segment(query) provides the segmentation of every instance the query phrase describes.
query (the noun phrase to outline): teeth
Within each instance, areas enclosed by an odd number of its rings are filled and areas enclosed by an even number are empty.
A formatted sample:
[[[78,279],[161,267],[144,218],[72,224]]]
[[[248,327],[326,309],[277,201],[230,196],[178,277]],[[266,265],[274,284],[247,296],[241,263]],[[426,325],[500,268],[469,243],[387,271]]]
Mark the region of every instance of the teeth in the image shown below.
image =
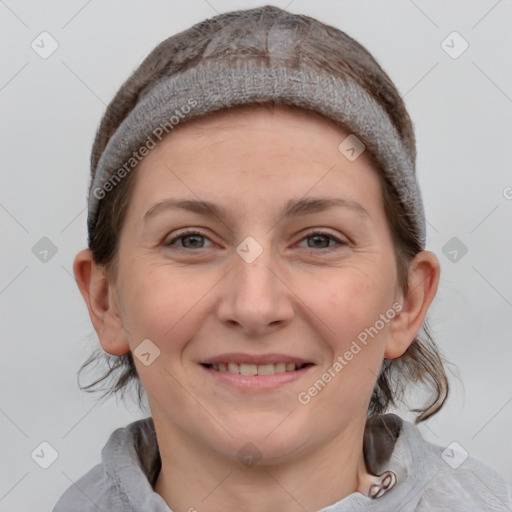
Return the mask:
[[[240,364],[239,367],[239,373],[243,375],[257,375],[258,373],[258,366],[254,364]]]
[[[286,363],[278,363],[272,366],[274,366],[274,372],[277,373],[284,373],[286,370]]]
[[[273,364],[264,364],[262,365],[258,365],[257,370],[258,375],[272,375],[276,373]]]
[[[288,363],[280,362],[278,363],[272,363],[259,365],[253,364],[222,363],[220,363],[211,365],[212,369],[219,371],[227,371],[231,373],[246,375],[250,376],[257,375],[271,375],[279,373],[296,371],[297,367],[296,363]]]

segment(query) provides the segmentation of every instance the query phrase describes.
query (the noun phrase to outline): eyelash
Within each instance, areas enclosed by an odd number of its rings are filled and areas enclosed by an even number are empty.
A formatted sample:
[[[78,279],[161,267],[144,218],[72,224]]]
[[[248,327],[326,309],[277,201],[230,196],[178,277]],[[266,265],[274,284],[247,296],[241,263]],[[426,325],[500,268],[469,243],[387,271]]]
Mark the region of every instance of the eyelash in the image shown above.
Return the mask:
[[[348,246],[348,242],[341,240],[330,233],[326,231],[317,230],[305,234],[300,241],[304,240],[311,237],[318,236],[323,236],[335,241],[338,245],[331,246],[324,248],[320,248],[321,250],[326,251],[331,251],[339,249],[344,246]],[[172,247],[176,241],[191,235],[198,235],[203,237],[209,240],[208,236],[200,230],[190,230],[180,233],[179,235],[168,242],[163,244],[166,247]],[[191,251],[205,249],[205,247],[201,247],[197,249],[193,249],[182,247],[176,247],[180,250]],[[317,252],[317,249],[308,246],[307,250],[311,250]]]

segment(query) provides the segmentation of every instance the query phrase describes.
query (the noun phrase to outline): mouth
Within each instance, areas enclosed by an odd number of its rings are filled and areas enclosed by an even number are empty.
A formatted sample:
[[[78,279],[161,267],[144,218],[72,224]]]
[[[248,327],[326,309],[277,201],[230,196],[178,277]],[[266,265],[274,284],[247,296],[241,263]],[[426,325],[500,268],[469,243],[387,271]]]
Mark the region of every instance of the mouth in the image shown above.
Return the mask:
[[[309,372],[315,364],[311,362],[298,358],[276,354],[269,354],[261,356],[253,356],[245,354],[224,354],[200,363],[201,367],[218,383],[244,390],[269,390],[297,380]]]
[[[280,362],[261,364],[250,364],[227,362],[223,362],[214,364],[200,363],[206,368],[219,372],[228,372],[232,374],[236,374],[248,376],[265,375],[272,375],[290,372],[294,372],[313,365],[313,363],[306,363],[300,364]]]

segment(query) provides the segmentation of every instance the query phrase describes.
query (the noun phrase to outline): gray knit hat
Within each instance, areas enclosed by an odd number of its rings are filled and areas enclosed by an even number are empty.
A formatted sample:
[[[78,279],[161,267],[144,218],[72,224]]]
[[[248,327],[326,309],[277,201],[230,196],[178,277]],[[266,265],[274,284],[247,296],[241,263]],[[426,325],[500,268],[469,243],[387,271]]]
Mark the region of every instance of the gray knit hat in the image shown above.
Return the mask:
[[[314,111],[338,123],[352,135],[344,141],[340,140],[340,151],[351,160],[363,150],[370,153],[392,185],[403,208],[404,214],[421,247],[425,247],[425,218],[421,196],[415,174],[415,147],[411,124],[409,139],[400,130],[399,114],[389,111],[389,96],[398,93],[385,73],[366,50],[346,34],[306,16],[292,14],[275,7],[267,6],[255,9],[224,14],[198,24],[168,39],[151,52],[161,60],[166,47],[168,63],[166,71],[149,83],[108,141],[97,161],[92,163],[92,180],[89,193],[88,225],[90,234],[97,221],[100,202],[164,136],[182,123],[206,114],[244,104],[265,103],[286,104]],[[371,94],[361,78],[364,68],[374,70],[374,89],[378,89],[378,95]],[[348,43],[357,48],[357,52],[340,53]],[[125,84],[136,79],[137,71]],[[407,113],[400,115],[410,123]]]

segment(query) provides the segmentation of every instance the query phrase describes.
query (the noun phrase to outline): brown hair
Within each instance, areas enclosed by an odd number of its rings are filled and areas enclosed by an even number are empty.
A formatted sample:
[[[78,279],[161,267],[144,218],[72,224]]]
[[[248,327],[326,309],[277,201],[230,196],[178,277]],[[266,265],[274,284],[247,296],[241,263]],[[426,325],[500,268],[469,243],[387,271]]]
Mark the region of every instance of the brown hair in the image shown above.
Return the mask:
[[[391,80],[369,52],[355,40],[339,30],[307,16],[292,14],[271,6],[256,9],[226,13],[204,21],[160,43],[124,83],[106,110],[95,138],[91,156],[91,168],[93,176],[99,160],[109,140],[121,123],[156,80],[196,66],[201,61],[203,53],[215,33],[237,18],[258,23],[261,30],[269,30],[277,21],[282,25],[287,25],[296,32],[294,38],[302,35],[309,41],[308,46],[296,46],[290,66],[301,58],[320,72],[327,72],[335,76],[349,76],[365,89],[387,113],[406,147],[416,156],[415,139],[412,123],[399,93]],[[368,414],[373,417],[404,398],[405,385],[411,381],[424,384],[431,392],[430,400],[423,407],[412,410],[420,413],[416,421],[424,421],[441,409],[448,395],[449,387],[442,359],[425,320],[421,331],[401,358],[384,361],[371,398]],[[110,278],[115,278],[119,236],[134,186],[136,170],[131,172],[110,192],[101,200],[96,222],[89,225],[89,245],[96,263],[104,266]],[[395,190],[377,164],[382,187],[385,211],[394,242],[399,285],[405,294],[408,288],[408,272],[410,262],[422,249],[408,221]],[[98,348],[81,367],[79,374],[92,363],[106,362],[107,367],[102,376],[88,385],[79,387],[87,391],[105,391],[102,399],[120,391],[122,395],[130,383],[135,385],[140,406],[145,393],[138,377],[131,352],[114,357]],[[332,45],[326,46],[315,41],[315,32],[320,30],[332,40]],[[269,56],[258,51],[251,55],[264,60]],[[238,56],[244,57],[252,51],[245,46]],[[109,383],[105,388],[97,387],[102,382]],[[216,48],[215,52],[223,52],[225,48]]]

